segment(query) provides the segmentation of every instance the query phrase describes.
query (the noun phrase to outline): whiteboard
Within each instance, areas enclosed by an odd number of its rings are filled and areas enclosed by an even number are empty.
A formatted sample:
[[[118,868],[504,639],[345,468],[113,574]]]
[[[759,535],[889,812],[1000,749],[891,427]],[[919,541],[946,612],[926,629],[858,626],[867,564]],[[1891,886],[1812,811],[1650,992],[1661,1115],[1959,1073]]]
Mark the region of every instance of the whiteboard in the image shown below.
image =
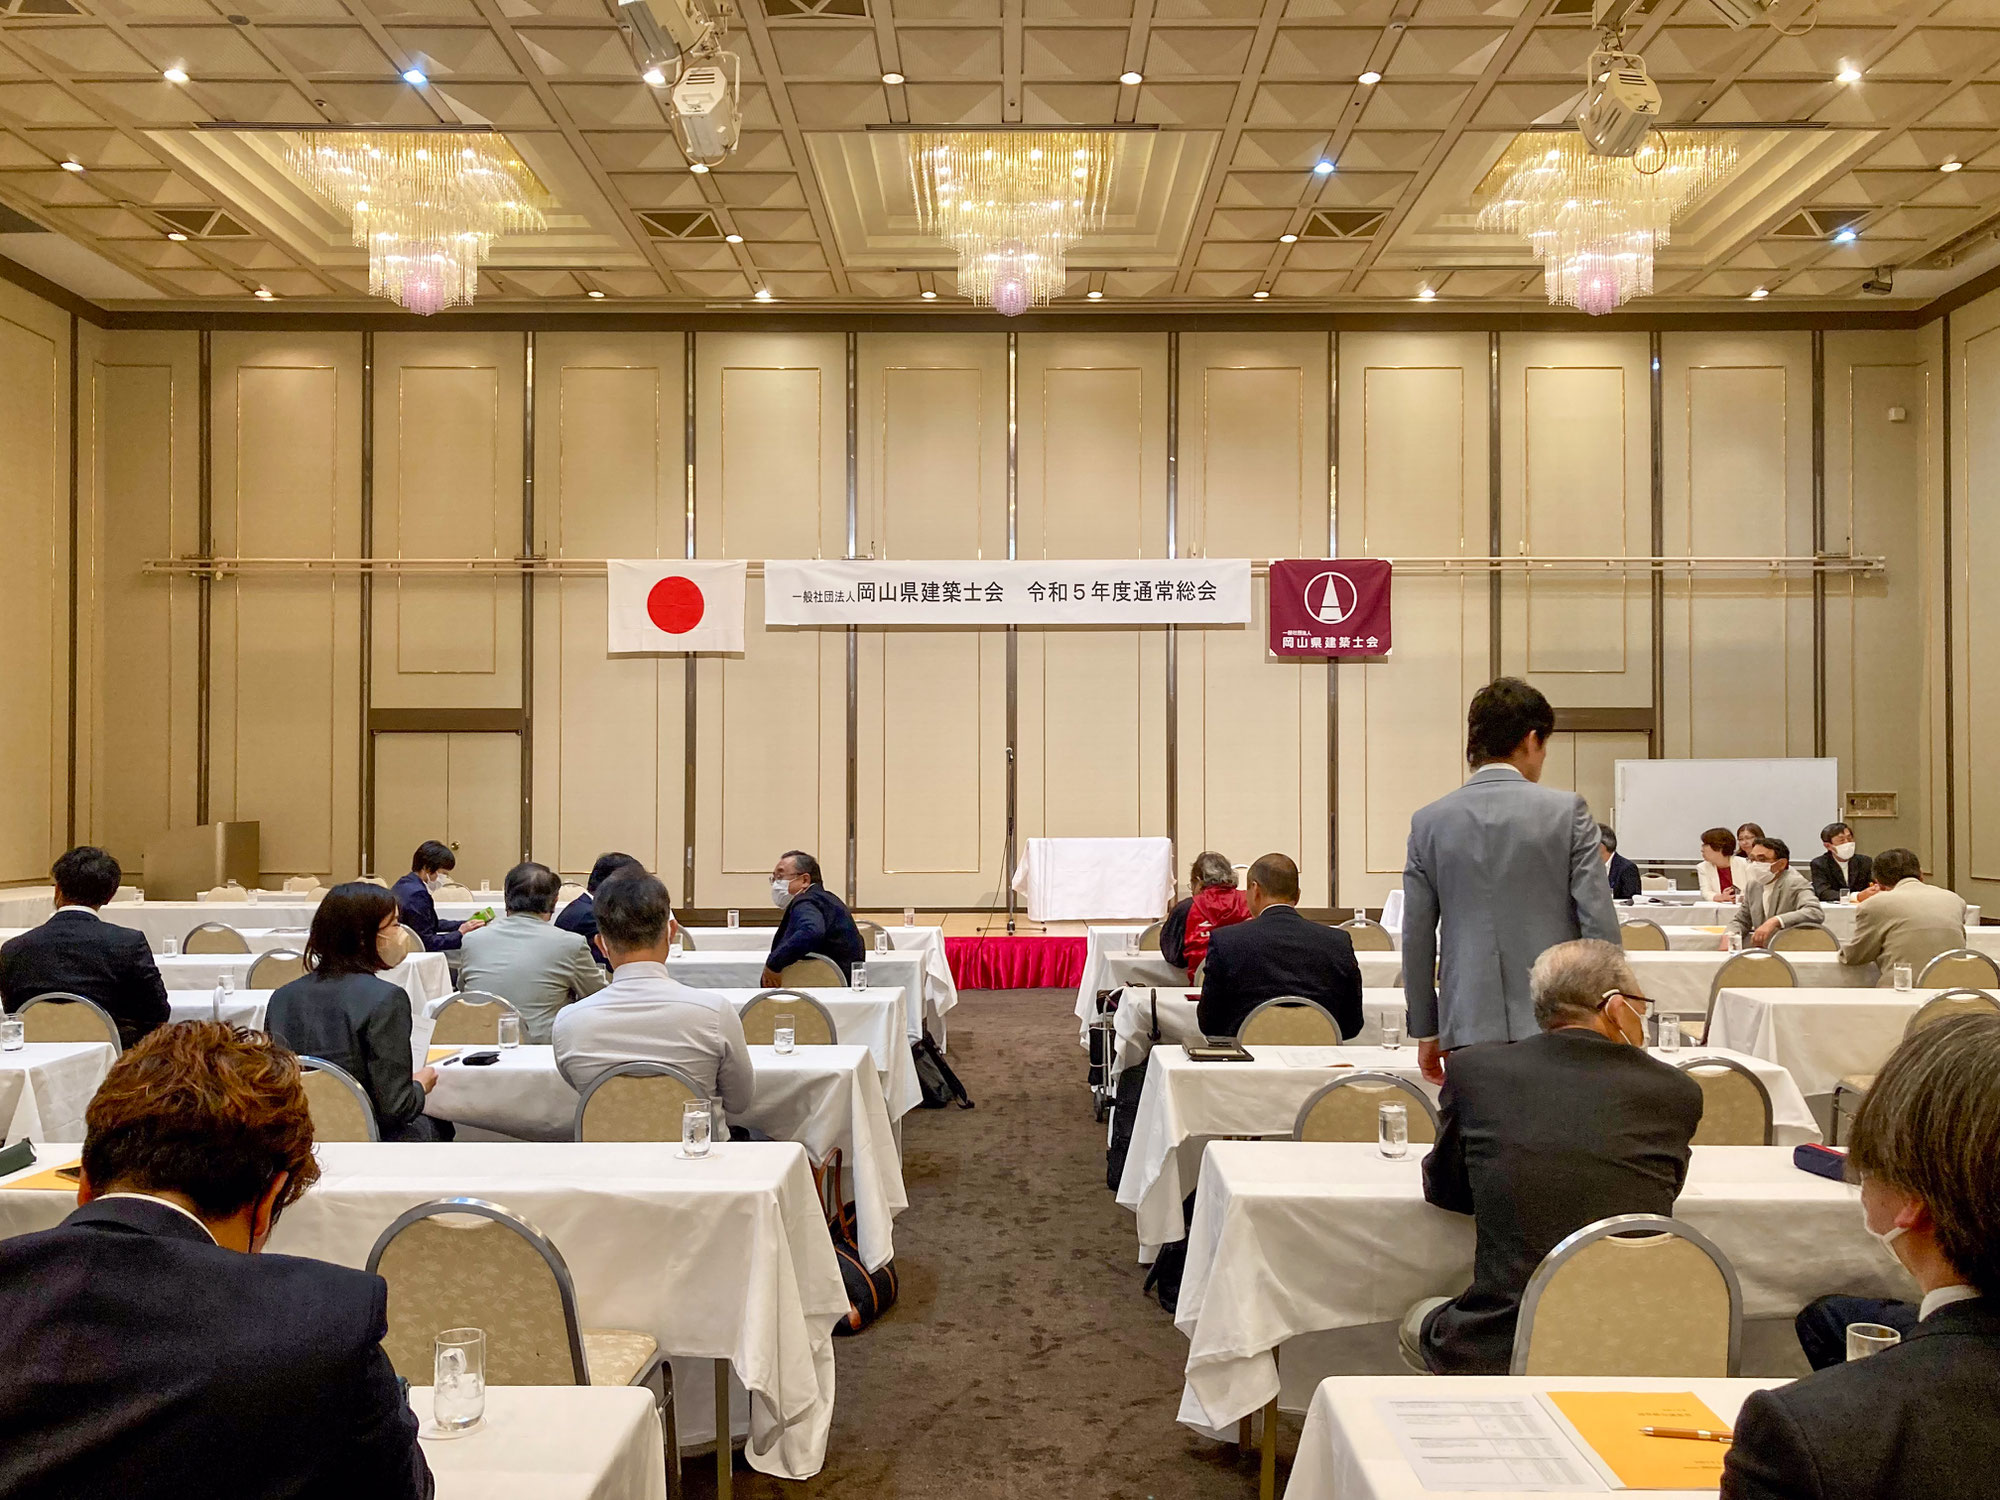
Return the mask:
[[[1820,829],[1839,818],[1838,760],[1832,758],[1789,758],[1781,759],[1639,759],[1614,762],[1614,825],[1619,837],[1619,852],[1636,862],[1697,860],[1702,832],[1718,825],[1734,831],[1742,822],[1754,822],[1789,844],[1794,862],[1801,865],[1821,852]]]

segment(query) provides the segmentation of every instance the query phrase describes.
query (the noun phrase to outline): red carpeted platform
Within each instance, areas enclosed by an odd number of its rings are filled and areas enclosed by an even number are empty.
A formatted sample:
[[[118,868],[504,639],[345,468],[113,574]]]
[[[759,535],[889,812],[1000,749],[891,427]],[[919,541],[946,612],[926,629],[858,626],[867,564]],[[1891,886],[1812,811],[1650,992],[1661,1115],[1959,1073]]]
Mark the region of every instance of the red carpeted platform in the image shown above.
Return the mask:
[[[1073,988],[1081,982],[1088,943],[1084,936],[991,935],[945,937],[947,959],[959,990]]]

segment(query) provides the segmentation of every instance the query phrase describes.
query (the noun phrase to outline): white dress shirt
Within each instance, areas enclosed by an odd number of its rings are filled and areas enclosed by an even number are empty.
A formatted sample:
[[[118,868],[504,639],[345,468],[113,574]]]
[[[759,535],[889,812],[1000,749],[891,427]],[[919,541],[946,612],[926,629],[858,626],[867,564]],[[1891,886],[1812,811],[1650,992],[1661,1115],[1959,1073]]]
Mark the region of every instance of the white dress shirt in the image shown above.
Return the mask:
[[[749,1110],[754,1096],[754,1072],[739,1016],[724,995],[684,985],[670,978],[663,962],[629,962],[615,969],[609,986],[559,1010],[551,1027],[555,1061],[561,1076],[580,1093],[608,1069],[627,1062],[660,1062],[683,1070],[710,1098],[719,1098],[726,1114],[737,1115]]]
[[[1982,1295],[1978,1289],[1969,1285],[1960,1284],[1935,1289],[1924,1296],[1920,1304],[1919,1321],[1927,1318],[1934,1312],[1946,1306],[1962,1301],[1976,1299]]]
[[[217,1243],[213,1234],[206,1223],[185,1207],[168,1199],[151,1194],[132,1191],[116,1191],[98,1194],[92,1202],[122,1198],[149,1201],[166,1207],[181,1215],[199,1227],[212,1243]]]

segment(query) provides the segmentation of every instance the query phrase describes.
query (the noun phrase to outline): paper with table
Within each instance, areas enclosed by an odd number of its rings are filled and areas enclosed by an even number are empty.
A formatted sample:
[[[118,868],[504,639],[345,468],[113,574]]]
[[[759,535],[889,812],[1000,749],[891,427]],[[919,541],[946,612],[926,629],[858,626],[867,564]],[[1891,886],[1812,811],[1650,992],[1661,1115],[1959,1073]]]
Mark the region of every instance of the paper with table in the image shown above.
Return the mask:
[[[1608,1487],[1553,1418],[1531,1395],[1514,1399],[1454,1400],[1377,1399],[1377,1411],[1425,1490],[1467,1492],[1487,1491],[1602,1492]]]

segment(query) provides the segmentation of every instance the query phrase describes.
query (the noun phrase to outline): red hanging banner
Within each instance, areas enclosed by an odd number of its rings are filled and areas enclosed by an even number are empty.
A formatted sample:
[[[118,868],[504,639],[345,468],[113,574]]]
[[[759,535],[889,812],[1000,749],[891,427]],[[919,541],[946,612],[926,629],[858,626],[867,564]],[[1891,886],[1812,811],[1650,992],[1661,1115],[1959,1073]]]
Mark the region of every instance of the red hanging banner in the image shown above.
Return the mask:
[[[1276,560],[1269,567],[1269,649],[1276,657],[1333,656],[1381,656],[1391,649],[1391,562],[1382,559]]]

